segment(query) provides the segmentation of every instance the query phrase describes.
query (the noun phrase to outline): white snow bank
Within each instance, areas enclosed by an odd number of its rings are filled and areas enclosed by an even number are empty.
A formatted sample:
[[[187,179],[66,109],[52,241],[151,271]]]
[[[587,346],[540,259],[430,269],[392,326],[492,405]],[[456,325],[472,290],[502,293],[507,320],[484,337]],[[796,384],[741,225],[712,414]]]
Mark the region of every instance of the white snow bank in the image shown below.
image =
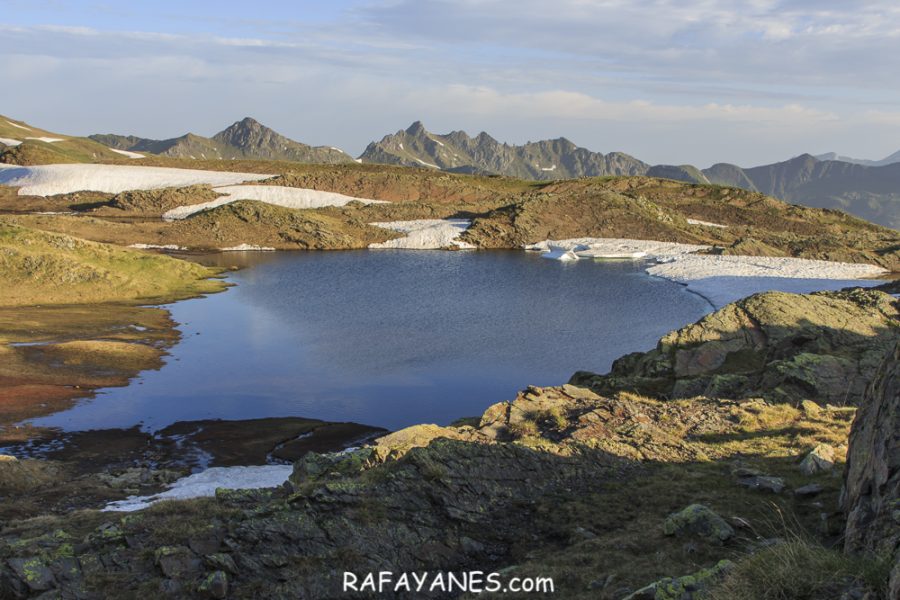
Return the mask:
[[[249,181],[256,181],[273,177],[270,175],[156,167],[88,164],[58,164],[0,169],[0,184],[20,187],[19,195],[47,196],[82,191],[93,191],[111,193],[118,193],[129,190],[142,190],[205,184],[224,186]]]
[[[557,167],[558,166],[554,164],[552,167],[546,168],[541,168],[541,172],[542,171],[548,172],[555,171]]]
[[[887,271],[874,265],[844,263],[796,258],[717,255],[683,255],[670,262],[653,266],[648,269],[648,273],[682,282],[715,276],[759,277],[805,278],[824,279],[852,279],[877,276]]]
[[[380,243],[369,244],[369,248],[435,249],[439,249],[452,246],[468,249],[475,247],[457,239],[471,224],[470,220],[458,219],[425,219],[421,220],[369,223],[372,225],[406,234],[404,237]]]
[[[839,289],[851,286],[874,286],[883,282],[867,278],[876,277],[888,271],[877,266],[795,258],[699,255],[682,255],[667,263],[654,265],[646,270],[649,274],[685,284],[689,290],[702,296],[717,308],[744,297],[764,291],[781,291],[797,293]]]
[[[18,140],[8,138],[4,138],[0,137],[0,143],[10,147],[14,147],[20,145],[22,142]]]
[[[572,260],[571,254],[578,258],[645,258],[656,262],[646,270],[648,274],[684,284],[691,291],[705,298],[717,309],[729,303],[753,294],[768,291],[779,291],[799,293],[840,289],[853,286],[871,287],[883,283],[872,278],[888,272],[877,266],[795,258],[709,255],[695,253],[708,247],[704,246],[653,241],[606,238],[575,238],[566,240],[546,241],[524,247],[528,250],[544,252],[543,256],[560,260]]]
[[[25,126],[17,124],[8,120],[6,122],[10,125],[17,128],[27,131],[31,131],[31,129]]]
[[[687,224],[704,226],[716,228],[729,228],[725,225],[711,222],[687,218]]]
[[[167,220],[175,220],[182,219],[201,211],[231,203],[240,200],[253,200],[293,209],[310,209],[334,206],[343,206],[353,201],[357,201],[365,204],[386,203],[384,201],[356,198],[337,193],[300,188],[277,186],[252,185],[254,186],[236,186],[216,187],[215,191],[226,196],[204,203],[178,207],[167,212],[162,217]]]
[[[225,248],[221,248],[220,251],[275,251],[275,248],[269,247],[264,247],[256,245],[252,245],[244,243],[237,246]]]
[[[65,141],[63,138],[43,137],[26,137],[25,140],[36,140],[48,143],[53,143]]]
[[[232,489],[250,489],[276,487],[282,485],[289,477],[293,469],[293,465],[267,465],[259,466],[213,467],[178,480],[167,490],[155,495],[138,497],[134,496],[124,500],[110,503],[102,510],[107,511],[133,511],[145,509],[157,501],[185,499],[214,496],[217,488]]]
[[[173,244],[159,245],[153,244],[135,243],[128,246],[129,248],[142,249],[149,249],[172,250],[186,250],[186,248]]]
[[[139,153],[128,151],[111,148],[108,148],[113,152],[125,156],[129,158],[136,159],[145,158],[145,155]]]
[[[577,258],[603,259],[642,258],[651,258],[668,260],[676,256],[692,253],[709,248],[707,246],[640,240],[613,238],[591,238],[587,237],[561,240],[547,240],[526,246],[526,250],[546,253],[564,250],[573,252]]]

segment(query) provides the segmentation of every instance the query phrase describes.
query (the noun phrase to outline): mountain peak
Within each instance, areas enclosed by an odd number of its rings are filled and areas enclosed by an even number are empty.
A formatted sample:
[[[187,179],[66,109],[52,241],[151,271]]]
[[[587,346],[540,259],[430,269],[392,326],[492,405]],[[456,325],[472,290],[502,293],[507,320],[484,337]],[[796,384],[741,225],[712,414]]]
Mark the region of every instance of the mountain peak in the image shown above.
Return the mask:
[[[418,136],[427,133],[427,131],[421,121],[417,120],[408,127],[405,131],[408,135],[413,136]]]
[[[252,117],[247,117],[235,122],[233,124],[224,130],[219,134],[223,134],[227,132],[233,132],[245,130],[271,130],[263,125]]]

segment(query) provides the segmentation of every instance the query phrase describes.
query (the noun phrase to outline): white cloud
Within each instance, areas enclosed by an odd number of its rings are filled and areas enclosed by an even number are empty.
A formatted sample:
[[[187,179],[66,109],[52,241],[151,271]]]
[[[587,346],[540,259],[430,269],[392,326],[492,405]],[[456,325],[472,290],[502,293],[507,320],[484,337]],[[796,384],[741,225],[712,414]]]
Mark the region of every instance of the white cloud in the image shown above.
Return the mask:
[[[4,111],[57,131],[79,134],[108,130],[162,138],[192,131],[208,135],[249,114],[299,140],[361,151],[367,142],[419,118],[434,127],[482,129],[511,142],[566,135],[595,151],[627,150],[648,161],[708,163],[720,159],[750,164],[774,160],[809,150],[876,155],[896,151],[900,120],[892,109],[900,103],[900,5],[881,0],[859,4],[831,0],[565,0],[549,3],[539,0],[358,0],[348,12],[314,22],[253,16],[242,28],[218,29],[209,24],[234,14],[209,15],[201,33],[137,31],[140,22],[116,32],[80,23],[32,27],[0,24],[0,79],[17,92],[4,98]]]

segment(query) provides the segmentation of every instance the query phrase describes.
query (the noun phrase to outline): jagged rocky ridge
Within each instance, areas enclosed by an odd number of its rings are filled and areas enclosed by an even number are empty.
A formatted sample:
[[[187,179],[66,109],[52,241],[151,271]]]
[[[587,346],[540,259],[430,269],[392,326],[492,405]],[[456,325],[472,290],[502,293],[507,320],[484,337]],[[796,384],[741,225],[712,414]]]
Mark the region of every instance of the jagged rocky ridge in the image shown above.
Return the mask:
[[[506,573],[558,573],[558,593],[571,598],[622,598],[634,591],[682,590],[671,598],[693,599],[697,578],[711,586],[731,568],[722,559],[757,550],[767,508],[774,502],[784,510],[799,511],[806,501],[798,494],[769,494],[737,484],[735,478],[758,477],[762,470],[780,469],[790,486],[805,484],[794,460],[756,458],[756,467],[746,464],[766,438],[777,444],[783,427],[820,432],[788,443],[807,445],[828,431],[846,432],[844,408],[827,406],[816,393],[832,376],[828,369],[811,369],[790,401],[805,401],[802,409],[758,399],[706,398],[674,400],[635,395],[613,384],[627,370],[620,364],[615,377],[553,388],[530,388],[511,401],[492,406],[479,418],[449,427],[420,425],[385,436],[370,446],[341,454],[309,454],[296,463],[288,489],[219,493],[216,499],[161,507],[125,517],[89,514],[35,523],[8,524],[0,542],[0,596],[17,598],[57,591],[64,597],[99,598],[109,593],[174,597],[274,597],[319,598],[340,596],[341,572],[507,569]],[[838,348],[835,337],[817,347],[814,334],[851,327],[850,337],[885,330],[898,342],[893,298],[875,290],[801,297],[770,293],[754,297],[755,309],[729,307],[667,339],[675,356],[724,343],[730,355],[753,358],[757,334],[783,330],[783,335],[766,338],[769,349],[798,344],[819,357],[882,364],[885,356],[857,356],[863,344]],[[662,527],[665,517],[699,500],[739,507],[741,519],[730,519],[729,534],[706,538]],[[859,439],[884,440],[897,433],[888,424],[874,436],[854,434],[850,451],[852,472]],[[868,395],[896,401],[892,383],[875,384]],[[629,360],[635,365],[662,360],[658,350]],[[705,575],[661,580],[649,589],[642,586],[663,576],[690,573]],[[597,555],[611,560],[595,567],[611,571],[593,572],[587,566]],[[864,409],[859,417],[871,425],[874,414]],[[891,507],[896,495],[877,506]],[[896,361],[881,370],[893,374]],[[827,487],[834,478],[817,479]]]
[[[352,162],[352,158],[339,149],[325,146],[315,147],[292,140],[263,125],[254,119],[247,117],[209,138],[190,133],[180,137],[166,140],[157,140],[111,134],[100,134],[89,136],[95,141],[110,147],[131,152],[145,152],[178,158],[207,159],[235,159],[246,158],[272,160],[284,160],[308,163],[338,164]]]
[[[565,138],[532,142],[520,146],[501,143],[483,131],[473,138],[461,130],[442,135],[428,132],[422,123],[418,121],[407,128],[370,144],[360,157],[362,161],[416,167],[426,167],[464,173],[496,174],[527,179],[547,180],[612,175],[635,175],[645,173],[650,166],[624,153],[614,152],[605,155],[579,147]]]

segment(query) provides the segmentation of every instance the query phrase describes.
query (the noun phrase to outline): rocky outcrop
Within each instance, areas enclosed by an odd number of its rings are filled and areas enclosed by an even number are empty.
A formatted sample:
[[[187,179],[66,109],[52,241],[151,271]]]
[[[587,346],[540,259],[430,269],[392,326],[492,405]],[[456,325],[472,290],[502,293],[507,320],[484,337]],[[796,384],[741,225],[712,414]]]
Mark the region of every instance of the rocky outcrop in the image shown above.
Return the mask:
[[[852,553],[865,553],[891,557],[894,563],[890,581],[891,598],[900,598],[900,347],[898,345],[879,368],[867,390],[851,431],[843,497],[843,507],[847,516],[845,535],[845,550]]]
[[[628,355],[615,362],[609,376],[599,376],[582,372],[573,376],[571,383],[589,385],[599,392],[628,389],[658,397],[687,398],[699,396],[730,399],[760,397],[774,401],[798,404],[806,399],[821,404],[858,405],[877,368],[898,339],[898,310],[895,298],[881,292],[858,289],[852,291],[803,295],[774,292],[755,295],[727,306],[695,323],[664,336],[653,351]]]
[[[140,190],[128,191],[115,195],[108,204],[109,208],[130,213],[129,216],[137,215],[161,217],[166,211],[182,206],[202,203],[214,200],[221,196],[208,185],[196,185],[180,188],[166,188],[155,190]],[[101,208],[99,212],[108,214],[110,210]]]

